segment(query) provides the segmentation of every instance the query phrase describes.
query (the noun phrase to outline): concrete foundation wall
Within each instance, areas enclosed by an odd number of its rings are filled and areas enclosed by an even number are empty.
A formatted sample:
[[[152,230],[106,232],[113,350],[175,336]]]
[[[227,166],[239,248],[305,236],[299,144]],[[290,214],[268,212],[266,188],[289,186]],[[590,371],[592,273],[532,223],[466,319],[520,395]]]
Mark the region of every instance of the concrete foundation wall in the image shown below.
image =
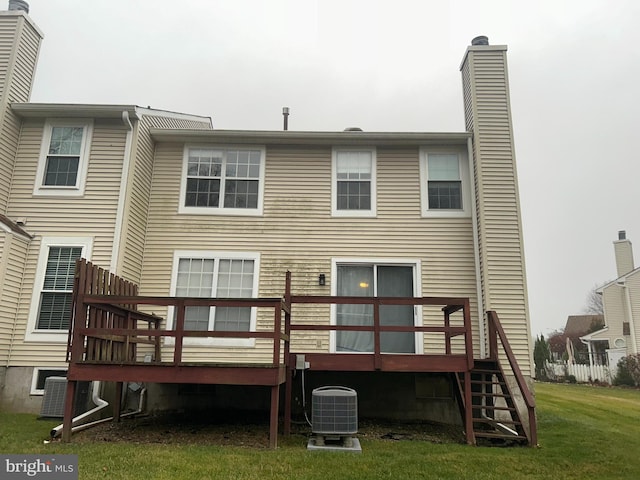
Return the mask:
[[[0,369],[0,409],[6,412],[25,413],[30,413],[39,414],[41,409],[42,401],[42,395],[30,395],[34,367],[9,367]]]

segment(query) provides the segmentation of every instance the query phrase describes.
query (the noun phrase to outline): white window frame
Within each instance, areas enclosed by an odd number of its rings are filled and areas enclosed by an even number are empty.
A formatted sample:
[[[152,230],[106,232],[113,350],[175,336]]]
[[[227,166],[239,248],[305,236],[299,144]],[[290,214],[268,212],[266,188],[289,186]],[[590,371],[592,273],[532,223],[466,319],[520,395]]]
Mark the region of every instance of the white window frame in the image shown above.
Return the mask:
[[[36,329],[39,311],[41,294],[44,284],[44,279],[49,252],[49,247],[82,247],[81,257],[90,261],[92,252],[93,241],[93,237],[42,237],[33,288],[30,311],[25,334],[25,342],[37,342],[66,343],[68,338],[68,330]]]
[[[178,268],[180,259],[186,259],[193,258],[214,260],[214,276],[211,297],[215,297],[214,293],[217,286],[220,260],[250,260],[254,261],[253,296],[257,298],[259,285],[260,267],[260,252],[238,252],[191,250],[179,250],[174,252],[170,292],[170,296],[175,297],[177,288]],[[203,337],[201,338],[184,338],[184,345],[200,345],[230,347],[255,347],[255,338],[225,338]],[[174,329],[175,306],[169,306],[167,316],[167,329]],[[257,307],[251,307],[251,314],[249,331],[256,332],[257,318]],[[209,323],[213,326],[215,319],[215,307],[211,307],[209,314],[210,318]],[[165,344],[172,346],[175,342],[175,337],[165,337]]]
[[[44,389],[38,389],[37,387],[39,372],[43,370],[52,371],[58,371],[62,374],[60,376],[66,377],[68,371],[66,368],[52,367],[34,367],[31,384],[30,395],[37,395],[41,396],[44,395]],[[57,376],[56,374],[51,376]]]
[[[187,144],[184,148],[178,214],[213,215],[263,216],[264,191],[265,177],[266,151],[266,146],[250,145],[221,145],[199,144]],[[218,207],[197,207],[185,205],[189,152],[192,149],[229,150],[255,150],[260,151],[261,156],[258,193],[258,203],[256,208],[232,208],[224,207],[224,182],[221,180],[221,187],[219,205]]]
[[[331,200],[332,216],[341,217],[375,217],[377,213],[377,152],[375,147],[365,147],[361,148],[351,147],[333,147],[332,152],[332,196]],[[337,172],[338,152],[366,152],[371,154],[372,163],[371,166],[370,192],[371,196],[371,208],[368,210],[342,210],[337,208],[338,185]]]
[[[421,260],[413,258],[368,258],[349,257],[345,258],[331,258],[331,296],[337,296],[337,267],[343,265],[366,266],[370,265],[379,266],[404,266],[413,268],[414,292],[414,297],[422,297],[422,290],[421,275],[422,269],[421,264]],[[422,354],[424,351],[424,339],[422,333],[418,332],[415,335],[415,354]],[[414,326],[423,326],[423,314],[421,305],[414,306]],[[337,353],[336,348],[336,331],[331,331],[329,344],[330,348],[330,353]],[[330,325],[337,325],[337,310],[335,304],[331,304],[330,321]],[[349,354],[370,354],[373,352],[338,352]],[[393,353],[383,353],[386,355],[393,355]]]
[[[84,195],[93,131],[93,119],[73,118],[75,119],[49,119],[45,122],[33,194],[35,196],[80,196]],[[49,186],[44,184],[44,179],[51,140],[53,127],[83,127],[83,136],[79,159],[77,176],[75,185],[71,186]]]
[[[425,147],[420,149],[420,175],[421,211],[422,217],[467,217],[471,216],[470,177],[468,156],[465,152],[455,148],[427,148]],[[428,200],[428,184],[429,180],[428,169],[428,156],[431,154],[454,154],[458,156],[460,175],[462,202],[462,209],[429,209]]]

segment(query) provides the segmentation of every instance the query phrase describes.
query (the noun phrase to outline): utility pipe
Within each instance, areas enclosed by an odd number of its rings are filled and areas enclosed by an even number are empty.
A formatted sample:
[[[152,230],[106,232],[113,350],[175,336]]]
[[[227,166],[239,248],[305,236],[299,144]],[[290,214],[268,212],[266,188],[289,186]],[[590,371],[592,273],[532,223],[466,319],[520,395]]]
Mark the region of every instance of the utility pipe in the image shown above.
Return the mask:
[[[146,399],[146,386],[140,391],[140,398],[139,402],[138,407],[135,411],[125,413],[120,415],[120,418],[125,418],[139,414],[143,411],[144,403]],[[109,417],[84,424],[72,427],[72,433],[88,429],[94,426],[113,420],[114,418],[113,416]],[[51,439],[55,438],[61,434],[62,430],[62,425],[54,428],[51,432]]]

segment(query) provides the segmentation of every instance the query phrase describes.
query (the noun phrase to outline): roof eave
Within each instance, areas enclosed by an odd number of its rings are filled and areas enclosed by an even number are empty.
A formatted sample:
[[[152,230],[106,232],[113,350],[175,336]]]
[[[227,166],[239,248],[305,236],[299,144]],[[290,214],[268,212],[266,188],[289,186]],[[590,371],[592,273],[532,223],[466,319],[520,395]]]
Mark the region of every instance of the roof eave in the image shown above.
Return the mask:
[[[11,108],[20,118],[49,118],[53,117],[62,118],[122,118],[122,112],[126,111],[131,119],[138,119],[135,105],[118,105],[96,104],[67,104],[45,103],[11,103]]]
[[[415,146],[435,144],[442,145],[466,145],[468,139],[473,135],[469,132],[444,132],[436,133],[414,132],[355,132],[351,131],[335,132],[303,131],[266,131],[244,130],[197,130],[186,129],[180,130],[151,128],[150,133],[153,139],[160,142],[193,143],[271,144],[286,145],[346,145]]]

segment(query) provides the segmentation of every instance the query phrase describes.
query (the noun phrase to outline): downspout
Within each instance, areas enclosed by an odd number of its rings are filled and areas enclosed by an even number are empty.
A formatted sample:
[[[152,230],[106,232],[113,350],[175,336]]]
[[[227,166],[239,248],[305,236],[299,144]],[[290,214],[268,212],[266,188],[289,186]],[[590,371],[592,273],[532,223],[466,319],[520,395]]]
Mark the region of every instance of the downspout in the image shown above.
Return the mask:
[[[625,282],[620,286],[624,289],[625,295],[625,301],[627,313],[627,316],[629,320],[629,325],[631,341],[633,351],[632,354],[638,354],[638,347],[636,339],[636,333],[634,321],[633,314],[632,306],[628,287]]]
[[[78,423],[96,413],[102,410],[110,404],[100,397],[100,391],[101,381],[94,381],[92,384],[92,401],[97,406],[77,416],[72,419],[72,426]],[[62,432],[63,424],[61,424],[50,431],[51,437],[54,438]]]
[[[141,389],[138,407],[136,410],[122,414],[121,413],[120,418],[125,418],[136,415],[142,412],[144,408],[144,403],[146,399],[146,387]],[[84,430],[108,421],[112,421],[114,418],[113,416],[101,419],[90,422],[72,427],[72,433]],[[58,437],[62,432],[62,425],[60,425],[51,430],[50,434],[52,439]]]
[[[124,154],[120,188],[116,213],[115,224],[110,272],[117,273],[118,260],[121,243],[122,226],[124,219],[124,214],[125,204],[131,159],[132,142],[133,134],[133,127],[129,117],[129,112],[125,109],[122,113],[122,119],[124,124],[128,129],[125,142]]]
[[[485,335],[486,325],[485,321],[486,307],[482,290],[480,266],[480,254],[478,228],[478,223],[476,199],[475,179],[473,166],[475,159],[473,156],[472,139],[468,137],[467,142],[468,159],[471,196],[471,207],[473,231],[474,255],[474,259],[476,274],[476,289],[479,326],[479,340],[480,358],[483,359],[487,357],[486,346],[486,339]]]

